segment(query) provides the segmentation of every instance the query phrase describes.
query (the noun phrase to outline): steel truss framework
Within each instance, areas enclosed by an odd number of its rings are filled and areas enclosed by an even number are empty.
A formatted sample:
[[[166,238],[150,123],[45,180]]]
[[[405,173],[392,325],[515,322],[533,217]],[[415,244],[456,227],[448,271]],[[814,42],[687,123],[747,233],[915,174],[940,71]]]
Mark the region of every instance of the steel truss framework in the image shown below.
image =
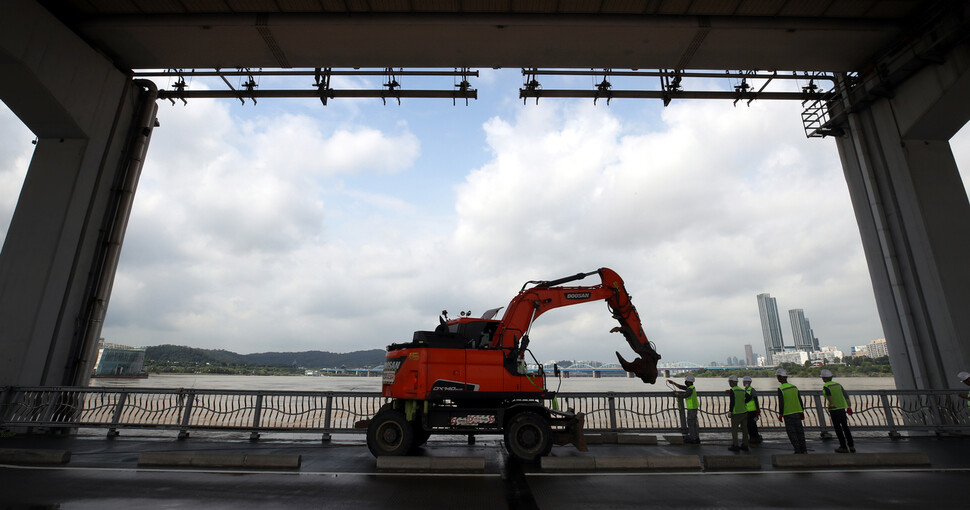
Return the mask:
[[[595,103],[602,99],[609,103],[614,99],[659,99],[666,106],[676,99],[707,99],[730,100],[736,105],[743,100],[749,106],[754,100],[779,100],[800,101],[804,107],[803,122],[807,137],[819,137],[834,134],[826,125],[828,120],[826,102],[834,97],[838,77],[830,73],[797,71],[771,72],[752,70],[724,71],[591,69],[587,70],[522,68],[523,83],[518,95],[525,102],[542,98],[591,98]],[[248,98],[254,103],[263,98],[318,98],[325,106],[331,98],[379,98],[386,104],[388,99],[399,102],[404,98],[428,98],[451,99],[453,104],[478,98],[478,91],[472,87],[470,79],[479,77],[479,71],[466,68],[424,70],[397,68],[369,69],[343,69],[325,68],[303,69],[173,69],[135,72],[137,78],[167,78],[173,80],[169,88],[159,90],[159,98],[185,102],[193,98],[236,98],[244,104]],[[340,88],[333,86],[331,79],[335,77],[380,78],[382,82],[381,88]],[[264,77],[294,79],[313,78],[312,87],[260,88],[259,80]],[[592,81],[589,89],[550,88],[539,81],[588,76]],[[442,78],[452,78],[451,87],[411,89],[402,85],[405,77],[418,79],[421,83]],[[220,90],[190,89],[187,79],[219,77],[227,88]],[[780,91],[768,89],[772,83],[796,82]],[[616,88],[611,80],[636,85],[632,88]],[[709,84],[726,81],[730,85],[712,88]],[[229,78],[237,78],[240,82],[234,87]]]

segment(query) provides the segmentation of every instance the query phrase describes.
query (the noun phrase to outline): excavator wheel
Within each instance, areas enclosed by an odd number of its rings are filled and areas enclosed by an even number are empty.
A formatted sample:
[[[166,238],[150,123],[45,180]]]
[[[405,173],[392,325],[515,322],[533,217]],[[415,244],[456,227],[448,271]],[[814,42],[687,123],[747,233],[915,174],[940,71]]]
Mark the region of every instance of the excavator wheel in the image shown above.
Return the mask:
[[[528,463],[537,463],[541,456],[546,455],[551,451],[552,443],[552,430],[547,420],[540,414],[533,412],[522,412],[511,419],[505,430],[505,445],[511,457],[519,462]]]
[[[378,413],[369,423],[367,434],[367,445],[372,454],[376,456],[398,456],[407,455],[414,444],[414,431],[411,423],[407,421],[403,413],[395,410],[387,410]]]

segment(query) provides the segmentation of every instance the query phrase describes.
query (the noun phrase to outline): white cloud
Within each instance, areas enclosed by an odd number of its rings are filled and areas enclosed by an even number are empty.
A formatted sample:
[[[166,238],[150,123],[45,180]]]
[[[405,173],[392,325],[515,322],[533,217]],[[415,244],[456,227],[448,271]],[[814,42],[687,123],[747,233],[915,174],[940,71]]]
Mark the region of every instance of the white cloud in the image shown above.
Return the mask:
[[[481,311],[506,304],[526,280],[554,278],[607,266],[622,274],[645,323],[645,330],[667,360],[707,361],[742,355],[745,342],[763,351],[755,295],[766,291],[778,298],[784,324],[789,308],[803,308],[822,343],[847,347],[881,336],[858,233],[833,141],[803,139],[796,104],[732,108],[728,103],[675,102],[647,126],[619,101],[611,106],[549,101],[522,106],[470,128],[451,121],[436,128],[483,139],[492,157],[476,169],[461,168],[462,154],[450,154],[448,168],[424,166],[420,142],[405,122],[386,122],[381,128],[327,107],[318,116],[247,109],[228,102],[193,100],[188,107],[163,107],[137,195],[104,333],[112,341],[142,345],[173,343],[246,352],[317,349],[339,351],[373,348],[408,339],[414,330],[433,328],[440,309]],[[607,332],[614,324],[602,302],[544,314],[533,330],[533,349],[539,358],[611,359],[613,349],[628,353],[623,339]],[[22,145],[0,146],[1,209],[17,197],[5,184],[27,165],[29,135]],[[454,195],[388,189],[384,182],[407,183],[409,177],[429,174],[453,185]],[[962,132],[952,142],[958,162],[968,161],[970,137]],[[454,207],[451,216],[432,216],[443,200]],[[5,136],[11,122],[0,119]],[[383,116],[403,115],[392,107]]]
[[[515,280],[555,277],[608,265],[622,274],[643,317],[646,331],[668,357],[708,361],[710,351],[739,355],[743,344],[762,345],[755,295],[766,290],[779,297],[781,306],[805,308],[823,342],[845,344],[850,338],[880,335],[859,239],[835,148],[830,141],[804,140],[795,107],[771,108],[760,105],[735,109],[725,103],[676,103],[664,113],[665,130],[637,135],[605,108],[556,104],[522,110],[514,123],[494,118],[484,126],[495,158],[471,174],[459,189],[457,243],[474,256],[480,271],[511,274],[504,284],[515,289]],[[584,322],[562,315],[544,318],[556,343],[545,352],[572,351],[601,359],[619,340],[603,344],[599,337],[612,325],[606,311],[593,309],[603,318]],[[833,331],[824,325],[841,318],[842,310],[827,303],[843,299],[867,303],[852,327]],[[539,350],[540,326],[533,347]]]
[[[34,136],[13,113],[7,106],[0,101],[0,241],[5,238],[14,209],[22,187],[31,155],[34,147],[31,143]]]
[[[393,136],[370,128],[325,130],[312,118],[292,114],[240,123],[225,103],[194,101],[191,108],[163,109],[137,198],[104,334],[141,345],[165,342],[234,349],[239,351],[305,349],[352,350],[361,326],[347,321],[366,314],[369,306],[391,307],[390,296],[369,300],[363,282],[389,277],[377,268],[411,263],[412,256],[384,243],[403,221],[422,221],[417,212],[393,197],[346,187],[337,179],[341,173],[380,174],[407,169],[419,154],[417,138],[405,131]],[[363,202],[371,214],[348,222],[341,209]],[[368,349],[386,343],[378,333],[368,338]],[[377,242],[355,244],[368,238],[361,228],[380,235]],[[399,217],[381,222],[378,218],[391,214]]]

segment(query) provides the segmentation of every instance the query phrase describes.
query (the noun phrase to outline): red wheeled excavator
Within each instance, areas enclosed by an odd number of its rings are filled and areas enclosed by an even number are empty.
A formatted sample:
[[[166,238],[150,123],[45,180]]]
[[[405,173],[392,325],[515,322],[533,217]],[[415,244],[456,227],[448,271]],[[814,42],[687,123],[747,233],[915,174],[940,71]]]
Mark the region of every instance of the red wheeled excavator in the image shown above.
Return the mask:
[[[405,455],[426,442],[432,434],[502,434],[510,457],[522,462],[534,462],[550,451],[553,444],[574,444],[582,451],[586,450],[582,432],[584,414],[557,410],[555,392],[546,389],[546,376],[540,363],[536,371],[528,370],[525,355],[529,350],[529,331],[538,316],[555,308],[605,299],[612,315],[620,324],[610,332],[619,332],[639,356],[629,363],[617,352],[617,358],[624,369],[652,385],[656,380],[659,355],[644,333],[640,319],[621,278],[612,269],[602,269],[549,281],[529,281],[509,303],[501,320],[493,319],[502,308],[489,310],[479,319],[466,315],[450,320],[444,312],[435,331],[416,331],[411,342],[388,345],[383,374],[382,395],[391,399],[371,419],[360,422],[358,426],[367,426],[367,445],[375,456]],[[564,286],[595,274],[600,275],[601,284],[589,286]],[[552,409],[544,404],[552,401]]]

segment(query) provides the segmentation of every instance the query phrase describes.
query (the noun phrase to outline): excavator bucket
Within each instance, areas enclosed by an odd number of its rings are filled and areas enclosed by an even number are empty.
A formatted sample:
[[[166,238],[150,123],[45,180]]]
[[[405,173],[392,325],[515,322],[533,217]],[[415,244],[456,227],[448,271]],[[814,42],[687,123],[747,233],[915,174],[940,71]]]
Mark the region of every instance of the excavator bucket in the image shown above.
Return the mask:
[[[625,371],[632,373],[648,384],[654,384],[658,376],[658,372],[656,362],[650,363],[639,356],[632,361],[627,361],[621,356],[619,352],[615,352],[620,364]]]
[[[661,357],[649,344],[645,345],[639,343],[636,336],[627,327],[614,327],[611,332],[621,332],[627,340],[633,350],[641,356],[631,361],[627,361],[616,351],[616,355],[620,364],[625,371],[632,373],[648,384],[655,384],[658,375],[657,363]]]

